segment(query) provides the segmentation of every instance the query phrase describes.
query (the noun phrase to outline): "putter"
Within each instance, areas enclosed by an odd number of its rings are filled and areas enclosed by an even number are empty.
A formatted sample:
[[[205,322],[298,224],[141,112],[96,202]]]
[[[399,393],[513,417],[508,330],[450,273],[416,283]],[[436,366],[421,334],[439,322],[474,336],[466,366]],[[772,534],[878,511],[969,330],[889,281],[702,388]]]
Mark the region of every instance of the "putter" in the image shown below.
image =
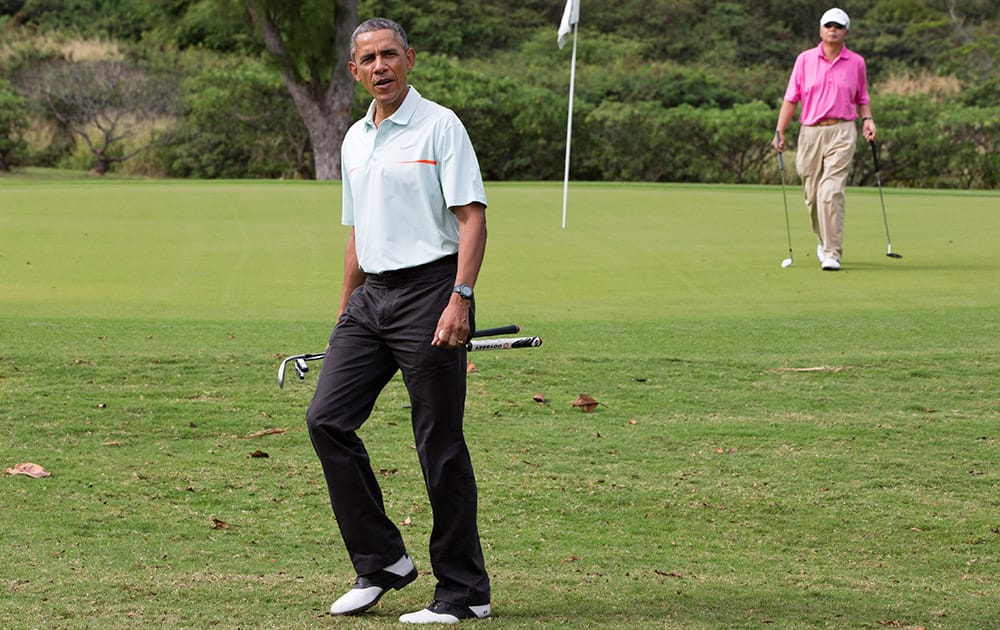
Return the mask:
[[[878,152],[875,141],[869,141],[873,157],[876,179],[879,192],[885,229],[887,241],[887,251],[886,256],[892,258],[902,258],[901,254],[893,252],[892,249],[886,210],[880,178],[880,168],[878,156]]]
[[[784,206],[786,225],[786,230],[788,245],[789,257],[783,260],[781,264],[782,269],[793,265],[792,243],[791,243],[789,215],[787,203],[787,197],[785,189],[783,162],[782,152],[780,150],[777,154]],[[776,129],[775,136],[780,144],[780,135]]]
[[[467,351],[497,350],[523,348],[535,348],[543,345],[540,337],[518,337],[483,340],[470,340],[465,344]],[[325,352],[293,355],[286,358],[279,364],[277,379],[279,388],[283,388],[287,363],[291,362],[299,379],[304,380],[309,370],[307,362],[324,359]],[[515,324],[505,326],[476,330],[471,337],[484,337],[507,334],[517,334],[521,328]]]

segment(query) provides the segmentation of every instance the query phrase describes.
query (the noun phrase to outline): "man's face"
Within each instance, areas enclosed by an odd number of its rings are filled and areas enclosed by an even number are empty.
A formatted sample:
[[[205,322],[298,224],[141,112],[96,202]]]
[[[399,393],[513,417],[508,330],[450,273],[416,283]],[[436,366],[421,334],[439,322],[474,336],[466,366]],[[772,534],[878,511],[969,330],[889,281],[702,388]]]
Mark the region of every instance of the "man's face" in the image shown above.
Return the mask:
[[[820,26],[820,37],[823,42],[832,43],[843,43],[847,36],[848,30],[842,26],[833,22]]]
[[[355,43],[355,56],[349,63],[350,70],[356,81],[360,81],[376,102],[377,111],[384,117],[392,114],[404,100],[408,91],[407,74],[412,67],[415,59],[415,51],[411,48],[405,49],[392,30],[385,29],[364,33],[357,36]]]

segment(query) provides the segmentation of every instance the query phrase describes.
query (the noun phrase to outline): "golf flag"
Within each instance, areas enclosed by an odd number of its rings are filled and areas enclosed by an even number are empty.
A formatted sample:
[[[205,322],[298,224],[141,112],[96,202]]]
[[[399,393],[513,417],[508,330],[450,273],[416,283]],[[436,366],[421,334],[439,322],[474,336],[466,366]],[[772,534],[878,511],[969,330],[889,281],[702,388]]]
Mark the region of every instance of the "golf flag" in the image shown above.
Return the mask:
[[[567,0],[558,33],[558,43],[560,50],[565,46],[567,38],[572,31],[572,27],[578,23],[579,19],[579,0]]]
[[[557,39],[560,50],[564,47],[569,34],[573,33],[573,43],[568,105],[566,151],[565,159],[563,200],[562,213],[562,229],[566,228],[566,216],[570,162],[573,105],[575,84],[575,70],[577,46],[577,34],[579,18],[579,0],[567,0],[560,25]]]

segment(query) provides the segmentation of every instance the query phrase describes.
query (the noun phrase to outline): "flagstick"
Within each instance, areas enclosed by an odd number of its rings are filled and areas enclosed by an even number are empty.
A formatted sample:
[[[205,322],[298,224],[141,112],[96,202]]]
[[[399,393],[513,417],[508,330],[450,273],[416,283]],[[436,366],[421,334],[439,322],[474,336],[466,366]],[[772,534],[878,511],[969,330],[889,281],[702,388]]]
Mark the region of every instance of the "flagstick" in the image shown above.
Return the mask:
[[[569,102],[567,120],[567,132],[563,198],[562,213],[562,228],[565,229],[566,225],[567,204],[571,146],[572,121],[575,83],[575,67],[577,48],[577,31],[578,27],[576,23],[573,24],[573,42],[572,59],[569,92]]]

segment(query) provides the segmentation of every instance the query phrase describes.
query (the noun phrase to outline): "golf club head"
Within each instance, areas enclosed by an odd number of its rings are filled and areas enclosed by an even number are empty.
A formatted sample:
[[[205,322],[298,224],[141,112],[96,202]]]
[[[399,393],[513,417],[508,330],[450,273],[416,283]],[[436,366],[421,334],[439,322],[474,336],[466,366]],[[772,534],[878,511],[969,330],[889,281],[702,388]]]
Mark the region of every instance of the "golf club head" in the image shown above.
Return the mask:
[[[279,388],[283,388],[285,372],[286,365],[289,359],[284,359],[279,366],[277,378]]]
[[[794,263],[793,262],[792,258],[787,258],[782,261],[781,266],[782,268],[786,268],[792,265]]]
[[[300,380],[304,380],[306,373],[310,370],[305,360],[299,357],[294,363],[294,367],[297,375]]]
[[[891,251],[886,254],[886,256],[892,258],[896,258],[898,259],[903,257],[901,254],[892,252]]]

